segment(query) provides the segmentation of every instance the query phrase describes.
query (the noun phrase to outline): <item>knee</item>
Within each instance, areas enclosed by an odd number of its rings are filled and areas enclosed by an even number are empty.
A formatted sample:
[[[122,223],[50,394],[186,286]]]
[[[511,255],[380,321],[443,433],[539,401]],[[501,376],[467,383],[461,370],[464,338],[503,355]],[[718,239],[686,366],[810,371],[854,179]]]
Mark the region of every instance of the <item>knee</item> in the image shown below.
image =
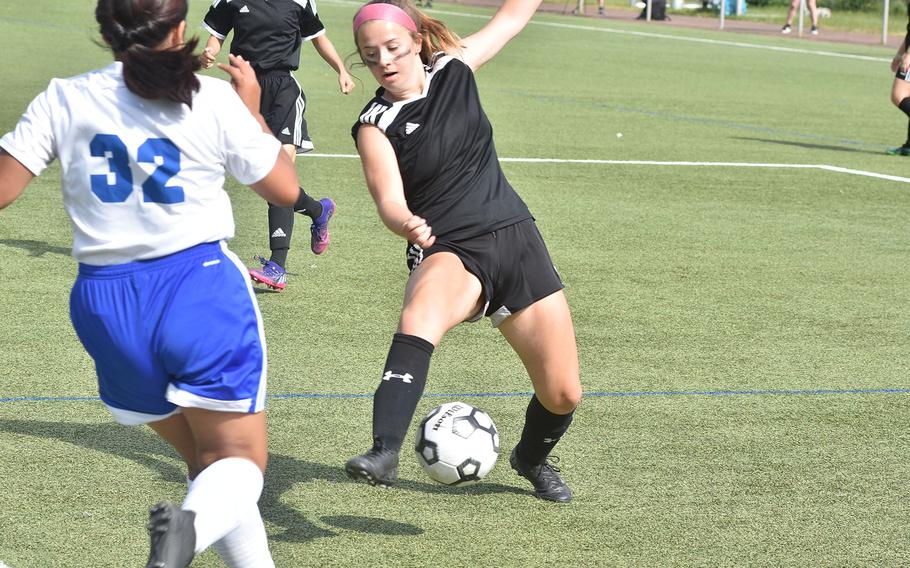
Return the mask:
[[[540,397],[541,403],[546,409],[555,414],[564,415],[573,412],[581,401],[582,394],[580,386],[569,388],[564,388],[549,394],[545,399]]]
[[[230,458],[239,458],[244,459],[253,463],[264,473],[266,468],[267,460],[267,455],[263,455],[249,448],[225,448],[214,450],[201,450],[197,453],[196,462],[196,467],[199,473],[204,470],[216,462]]]

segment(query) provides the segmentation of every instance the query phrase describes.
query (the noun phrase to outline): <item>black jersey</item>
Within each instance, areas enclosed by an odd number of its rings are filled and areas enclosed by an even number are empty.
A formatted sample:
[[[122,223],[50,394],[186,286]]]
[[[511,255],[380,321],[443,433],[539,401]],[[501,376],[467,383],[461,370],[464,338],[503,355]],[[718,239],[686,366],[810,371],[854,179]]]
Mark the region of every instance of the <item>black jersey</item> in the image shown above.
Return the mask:
[[[301,43],[324,34],[325,29],[317,14],[314,0],[214,0],[204,19],[203,27],[222,41],[232,29],[234,33],[229,53],[240,56],[249,61],[257,72],[276,70],[290,71],[298,69]]]
[[[361,124],[373,124],[384,132],[394,148],[403,181],[406,200],[411,211],[427,220],[437,237],[452,240],[474,237],[532,217],[526,205],[507,181],[500,167],[493,141],[492,127],[481,106],[473,71],[459,59],[444,54],[428,71],[423,93],[415,98],[393,103],[383,98],[384,88],[377,90],[376,97],[367,104],[351,131],[355,141]]]

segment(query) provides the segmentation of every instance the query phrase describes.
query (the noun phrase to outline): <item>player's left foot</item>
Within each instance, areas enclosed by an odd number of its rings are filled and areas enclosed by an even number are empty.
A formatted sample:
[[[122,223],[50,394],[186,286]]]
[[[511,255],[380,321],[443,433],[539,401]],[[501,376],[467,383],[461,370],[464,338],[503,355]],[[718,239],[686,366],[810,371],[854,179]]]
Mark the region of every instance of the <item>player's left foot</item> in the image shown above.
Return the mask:
[[[814,25],[812,25],[810,31],[811,35],[818,35],[819,33],[818,27]]]
[[[513,470],[533,484],[536,496],[541,499],[557,502],[566,503],[570,501],[572,497],[571,490],[558,474],[560,470],[552,464],[559,459],[554,457],[548,457],[544,463],[536,464],[525,461],[519,458],[516,447],[512,452],[510,458],[510,464]]]
[[[890,148],[885,152],[890,155],[905,156],[910,156],[910,145],[905,145],[895,148]]]
[[[333,200],[328,198],[319,199],[323,207],[322,214],[314,220],[311,226],[311,249],[313,253],[319,255],[325,252],[329,245],[330,239],[328,224],[336,210],[336,206]]]
[[[263,265],[259,268],[253,268],[249,269],[249,273],[252,280],[265,285],[280,292],[286,287],[287,277],[287,272],[283,267],[274,262],[257,255],[253,257]]]
[[[196,535],[194,526],[195,512],[180,509],[177,505],[169,502],[160,502],[150,510],[150,516],[147,528],[150,536],[150,552],[146,568],[184,568],[190,564],[194,557],[194,552],[196,541]]]

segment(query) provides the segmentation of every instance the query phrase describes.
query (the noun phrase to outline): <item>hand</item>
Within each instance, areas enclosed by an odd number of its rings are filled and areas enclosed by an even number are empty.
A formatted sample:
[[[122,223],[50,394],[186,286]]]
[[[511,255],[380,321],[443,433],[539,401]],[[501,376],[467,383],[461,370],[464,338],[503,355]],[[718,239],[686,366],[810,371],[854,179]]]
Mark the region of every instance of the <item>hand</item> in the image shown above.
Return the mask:
[[[899,63],[899,68],[902,73],[906,73],[910,67],[910,51],[903,54]]]
[[[428,248],[435,243],[436,237],[432,233],[432,228],[427,224],[426,220],[418,216],[414,215],[405,221],[402,225],[405,233],[403,236],[410,242],[416,244],[424,249]]]
[[[201,64],[204,69],[209,69],[214,66],[215,59],[215,55],[210,47],[206,47],[200,57]]]
[[[340,73],[338,79],[341,92],[346,95],[354,89],[355,85],[353,80],[349,74],[344,70]]]
[[[892,73],[896,73],[899,67],[904,54],[898,52],[893,58],[890,65],[891,71]]]
[[[219,68],[227,73],[231,76],[231,82],[233,87],[244,103],[254,116],[258,115],[260,110],[260,104],[261,90],[254,70],[250,64],[240,56],[229,55],[229,59],[230,65],[218,64]]]

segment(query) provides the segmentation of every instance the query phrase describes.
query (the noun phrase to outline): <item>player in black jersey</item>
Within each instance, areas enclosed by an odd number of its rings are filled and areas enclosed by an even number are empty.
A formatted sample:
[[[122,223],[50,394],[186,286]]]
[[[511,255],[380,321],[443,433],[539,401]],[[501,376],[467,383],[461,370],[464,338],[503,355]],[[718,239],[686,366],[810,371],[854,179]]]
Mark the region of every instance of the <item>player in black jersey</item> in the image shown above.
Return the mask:
[[[910,118],[910,21],[908,21],[907,34],[891,63],[891,71],[897,73],[892,88],[891,101]],[[910,156],[910,124],[908,124],[908,135],[907,140],[902,146],[888,150],[888,153],[893,155]],[[910,14],[910,2],[908,2],[908,14]]]
[[[228,33],[234,30],[229,53],[243,57],[253,65],[262,90],[261,113],[275,136],[283,143],[285,149],[292,158],[313,149],[304,117],[306,98],[300,86],[292,74],[299,66],[301,43],[311,40],[317,52],[337,72],[340,91],[347,95],[353,88],[354,84],[318,16],[314,0],[214,0],[202,24],[211,34],[202,56],[203,65],[207,68],[212,66]],[[249,270],[252,279],[280,291],[286,286],[286,264],[294,222],[294,211],[311,217],[311,251],[321,255],[329,245],[328,223],[335,211],[335,203],[329,198],[313,199],[301,187],[298,202],[291,208],[268,205],[270,259],[258,258],[262,266]]]
[[[525,27],[541,0],[506,0],[491,20],[479,31],[461,40],[441,22],[419,11],[410,0],[383,0],[365,5],[354,18],[355,41],[360,57],[380,85],[376,97],[367,104],[353,130],[369,190],[386,227],[408,241],[408,263],[411,270],[399,323],[374,400],[372,449],[347,461],[346,474],[374,485],[390,485],[397,477],[398,455],[426,382],[431,354],[446,332],[463,321],[475,321],[487,315],[521,358],[534,388],[521,438],[510,457],[511,466],[533,484],[538,498],[567,503],[573,494],[547,456],[567,429],[582,395],[573,323],[561,282],[530,212],[501,172],[492,137],[492,128],[481,106],[473,73]]]

